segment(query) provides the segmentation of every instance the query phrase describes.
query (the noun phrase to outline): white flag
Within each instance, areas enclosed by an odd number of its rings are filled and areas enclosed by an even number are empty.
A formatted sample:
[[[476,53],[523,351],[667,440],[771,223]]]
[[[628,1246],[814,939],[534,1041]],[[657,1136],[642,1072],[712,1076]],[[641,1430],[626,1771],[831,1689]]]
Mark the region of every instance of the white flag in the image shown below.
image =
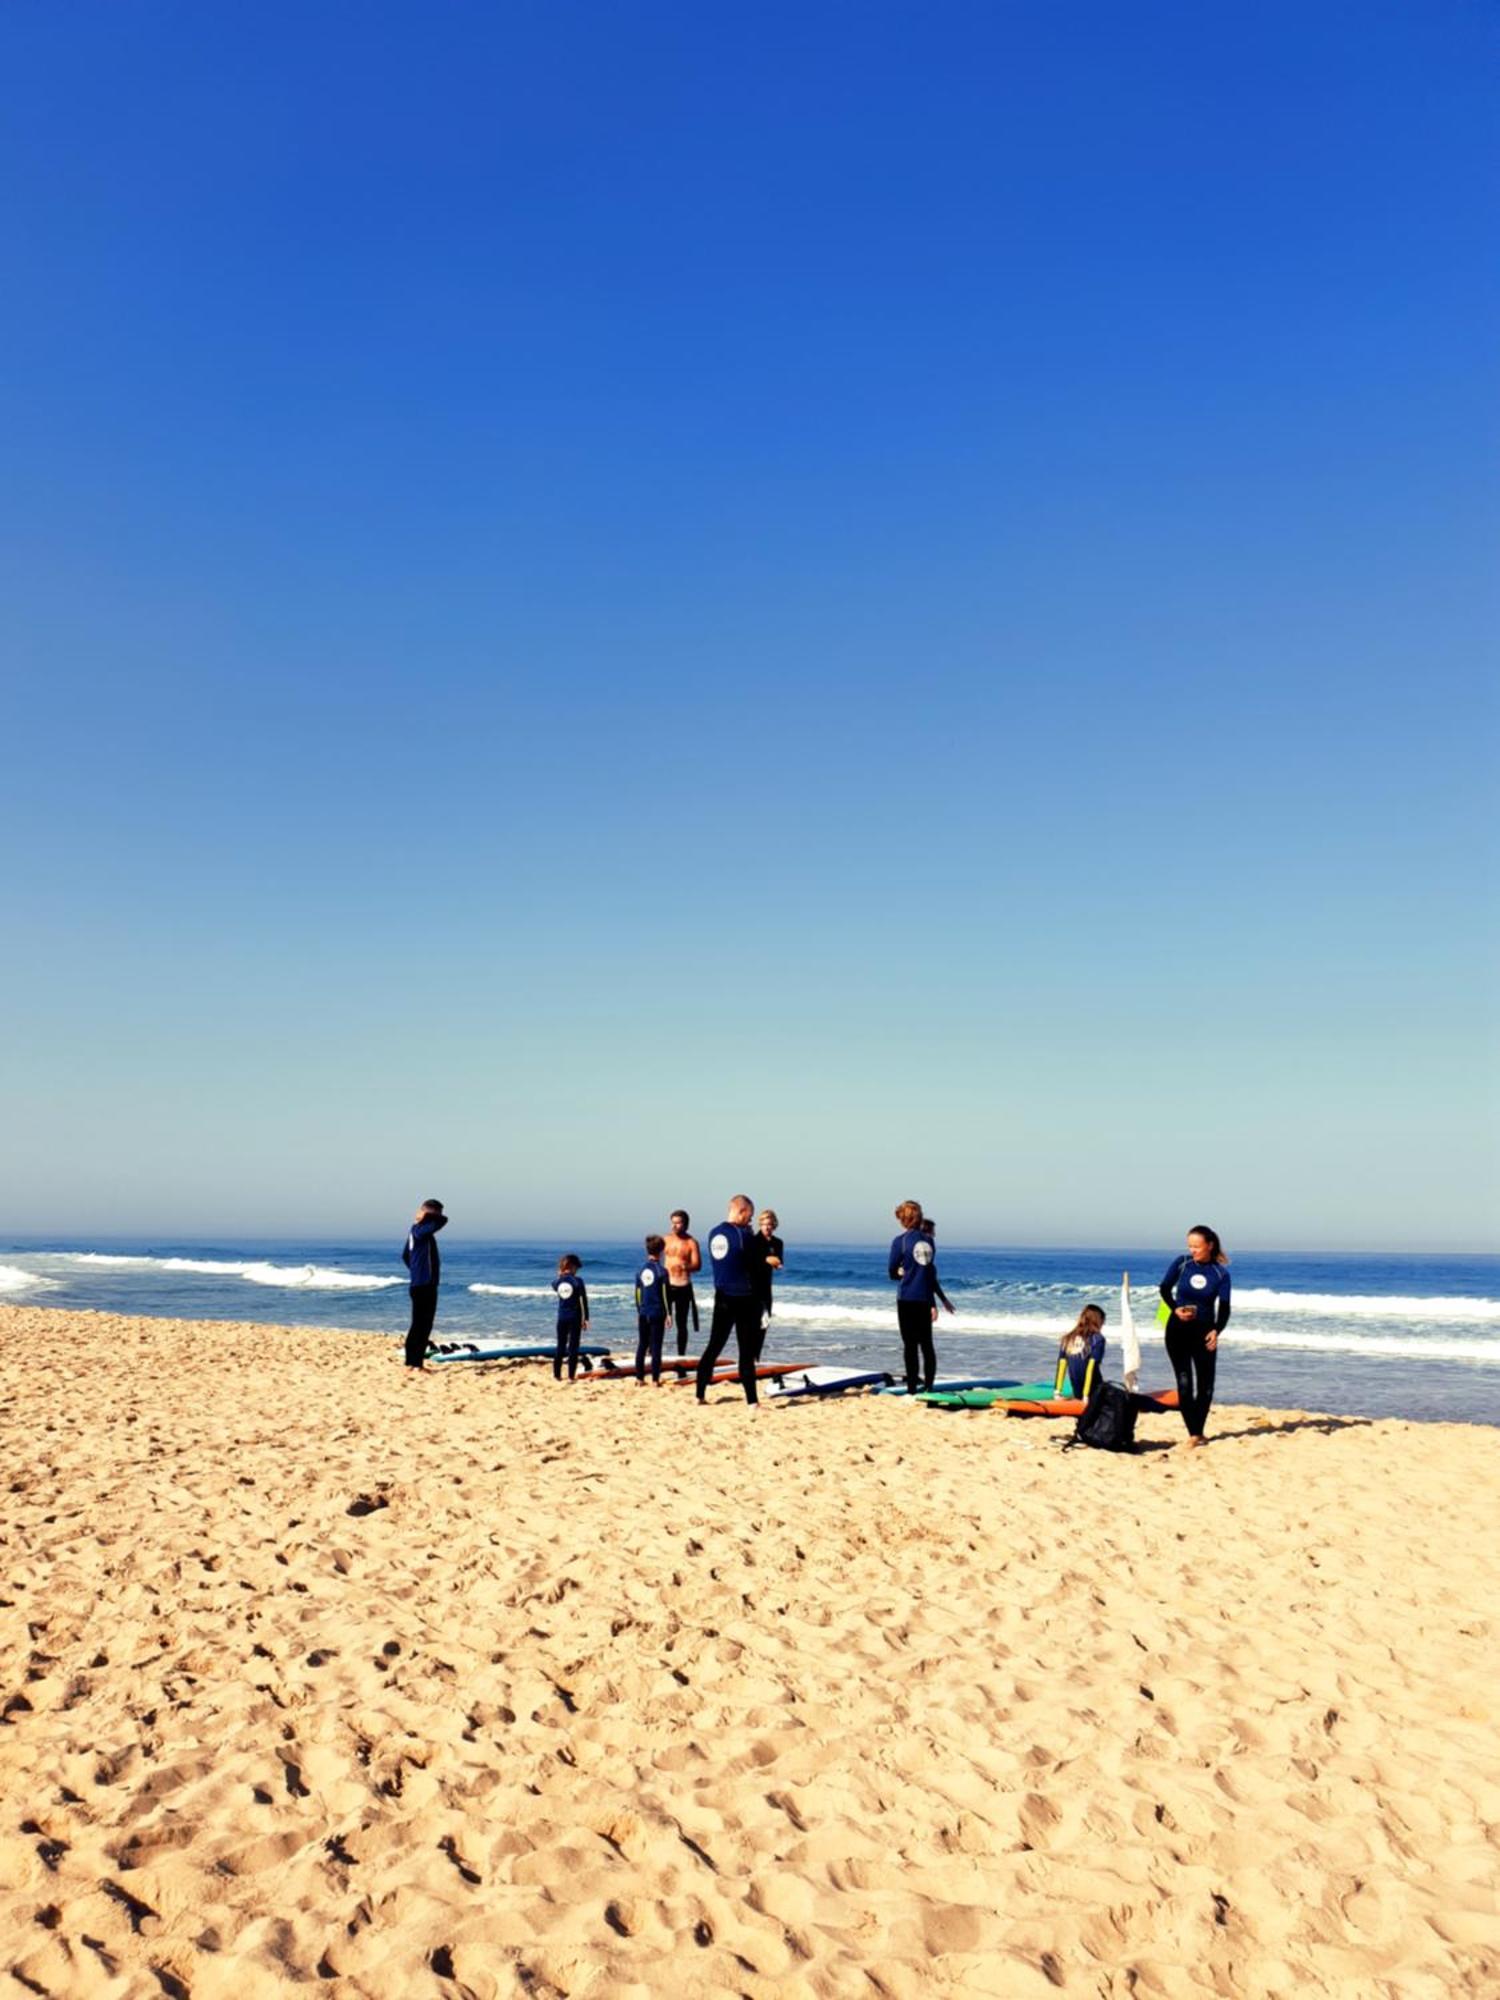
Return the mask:
[[[1132,1314],[1129,1285],[1129,1273],[1125,1272],[1122,1279],[1120,1309],[1120,1333],[1124,1383],[1129,1391],[1136,1392],[1141,1364],[1141,1354]]]

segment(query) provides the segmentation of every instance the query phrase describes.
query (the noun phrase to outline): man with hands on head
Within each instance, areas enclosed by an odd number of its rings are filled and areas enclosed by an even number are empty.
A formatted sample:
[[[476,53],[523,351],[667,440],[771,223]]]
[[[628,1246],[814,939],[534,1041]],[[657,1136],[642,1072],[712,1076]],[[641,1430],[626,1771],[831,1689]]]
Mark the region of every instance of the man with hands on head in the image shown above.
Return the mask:
[[[441,1260],[436,1236],[448,1223],[442,1202],[429,1197],[417,1211],[403,1247],[402,1259],[408,1270],[411,1307],[411,1320],[405,1343],[404,1361],[408,1370],[422,1371],[434,1324],[440,1279]]]

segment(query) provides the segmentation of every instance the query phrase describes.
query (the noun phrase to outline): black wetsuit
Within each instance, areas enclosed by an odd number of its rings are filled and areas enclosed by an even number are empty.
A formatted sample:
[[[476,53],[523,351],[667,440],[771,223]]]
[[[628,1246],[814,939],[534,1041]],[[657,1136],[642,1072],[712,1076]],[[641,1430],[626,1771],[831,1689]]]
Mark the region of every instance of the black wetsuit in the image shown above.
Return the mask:
[[[644,1381],[647,1359],[651,1365],[652,1381],[659,1382],[661,1378],[663,1345],[666,1325],[666,1310],[669,1287],[664,1267],[657,1259],[651,1259],[639,1269],[636,1280],[635,1297],[638,1315],[638,1338],[635,1359],[635,1372],[638,1381]]]
[[[938,1284],[933,1241],[919,1229],[913,1228],[892,1240],[888,1262],[888,1276],[898,1284],[897,1311],[907,1389],[912,1394],[920,1387],[931,1388],[937,1375],[933,1323]]]
[[[588,1303],[585,1283],[577,1273],[562,1273],[552,1284],[559,1299],[556,1329],[556,1346],[553,1363],[554,1378],[560,1380],[565,1363],[569,1381],[575,1379],[579,1363],[583,1326],[588,1314]]]
[[[1221,1334],[1231,1315],[1231,1285],[1228,1267],[1218,1263],[1198,1264],[1188,1255],[1177,1257],[1160,1284],[1160,1297],[1173,1309],[1164,1329],[1165,1346],[1176,1378],[1180,1411],[1189,1436],[1202,1437],[1214,1395],[1217,1353],[1204,1344],[1208,1333]],[[1189,1304],[1196,1308],[1193,1320],[1180,1319],[1177,1308]]]
[[[699,1330],[700,1322],[694,1288],[691,1279],[684,1285],[669,1284],[667,1293],[668,1303],[675,1322],[678,1356],[686,1356],[689,1339],[689,1318],[694,1332]]]
[[[694,1333],[700,1330],[700,1318],[690,1273],[687,1282],[679,1285],[668,1280],[667,1299],[669,1310],[675,1322],[678,1357],[686,1355],[688,1346],[689,1317]]]
[[[714,1304],[709,1337],[696,1371],[697,1401],[703,1402],[715,1367],[732,1334],[736,1338],[740,1380],[747,1403],[754,1404],[759,1400],[754,1370],[761,1322],[760,1306],[755,1287],[755,1274],[760,1258],[754,1246],[758,1239],[748,1226],[725,1223],[716,1226],[709,1240],[715,1283]]]
[[[778,1266],[784,1262],[784,1242],[778,1235],[766,1236],[757,1231],[758,1261],[755,1271],[756,1296],[760,1317],[756,1348],[756,1360],[758,1364],[762,1352],[770,1318],[774,1310],[773,1294],[775,1270],[767,1260],[771,1257],[778,1259]]]
[[[411,1317],[404,1350],[405,1366],[416,1368],[423,1367],[434,1324],[438,1300],[441,1260],[436,1235],[447,1223],[447,1215],[428,1215],[413,1225],[404,1244],[402,1256],[410,1277]]]

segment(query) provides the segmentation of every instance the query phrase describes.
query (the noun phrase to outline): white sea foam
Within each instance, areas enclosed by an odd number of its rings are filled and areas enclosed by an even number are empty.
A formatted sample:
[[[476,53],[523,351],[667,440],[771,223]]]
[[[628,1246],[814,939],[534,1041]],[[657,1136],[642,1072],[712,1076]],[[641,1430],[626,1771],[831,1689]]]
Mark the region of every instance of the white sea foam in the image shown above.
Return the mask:
[[[379,1290],[402,1284],[400,1277],[359,1274],[316,1265],[286,1266],[258,1260],[216,1260],[117,1253],[48,1253],[69,1262],[99,1267],[135,1267],[182,1273],[231,1276],[253,1283],[279,1288],[319,1290]]]
[[[1235,1309],[1346,1319],[1395,1319],[1433,1324],[1500,1324],[1500,1300],[1454,1296],[1349,1295],[1294,1292],[1249,1288],[1233,1293]]]
[[[956,1316],[940,1315],[939,1330],[967,1333],[995,1333],[1057,1338],[1072,1329],[1078,1315],[1054,1316],[1038,1314],[977,1311],[965,1309],[960,1299],[955,1299]],[[871,1327],[895,1333],[896,1319],[893,1304],[865,1306],[813,1302],[777,1296],[772,1323],[787,1322],[824,1327]]]
[[[1455,1360],[1500,1367],[1500,1339],[1386,1335],[1355,1333],[1346,1336],[1305,1331],[1269,1331],[1241,1325],[1236,1319],[1224,1336],[1225,1352],[1237,1347],[1422,1360]]]
[[[40,1275],[9,1265],[0,1265],[0,1293],[14,1293],[29,1289],[46,1289],[50,1281]]]
[[[556,1297],[550,1286],[507,1285],[476,1282],[467,1286],[470,1293],[517,1298],[533,1298],[551,1301]],[[633,1288],[629,1285],[616,1283],[588,1284],[590,1296],[594,1298],[624,1298],[632,1295]]]
[[[1430,1361],[1449,1360],[1500,1367],[1500,1337],[1448,1335],[1413,1331],[1385,1334],[1352,1328],[1340,1332],[1260,1327],[1236,1315],[1225,1336],[1226,1351],[1235,1347]],[[941,1314],[934,1333],[939,1342],[998,1336],[1042,1342],[1054,1341],[1073,1327],[1074,1316],[965,1310],[962,1295],[955,1296],[956,1315]],[[772,1325],[781,1323],[831,1331],[869,1329],[895,1334],[895,1316],[891,1305],[852,1305],[785,1296],[777,1298]],[[1138,1331],[1144,1342],[1160,1331],[1138,1316]],[[1106,1337],[1116,1339],[1112,1314]],[[1471,1302],[1451,1299],[1443,1303],[1462,1304]]]

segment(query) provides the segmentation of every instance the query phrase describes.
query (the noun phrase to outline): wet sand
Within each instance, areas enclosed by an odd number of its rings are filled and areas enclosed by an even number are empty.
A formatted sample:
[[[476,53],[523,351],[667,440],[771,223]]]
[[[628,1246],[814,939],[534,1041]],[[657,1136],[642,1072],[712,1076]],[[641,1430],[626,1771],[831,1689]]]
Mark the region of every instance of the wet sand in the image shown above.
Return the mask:
[[[1210,1449],[1181,1453],[1176,1417],[1145,1419],[1137,1458],[1057,1450],[1069,1426],[924,1411],[884,1397],[749,1414],[731,1388],[699,1412],[689,1391],[553,1385],[545,1368],[403,1374],[398,1343],[335,1332],[1,1309],[0,1958],[16,1994],[236,1997],[305,1989],[347,1995],[1393,1995],[1500,1994],[1499,1432],[1222,1409]]]

